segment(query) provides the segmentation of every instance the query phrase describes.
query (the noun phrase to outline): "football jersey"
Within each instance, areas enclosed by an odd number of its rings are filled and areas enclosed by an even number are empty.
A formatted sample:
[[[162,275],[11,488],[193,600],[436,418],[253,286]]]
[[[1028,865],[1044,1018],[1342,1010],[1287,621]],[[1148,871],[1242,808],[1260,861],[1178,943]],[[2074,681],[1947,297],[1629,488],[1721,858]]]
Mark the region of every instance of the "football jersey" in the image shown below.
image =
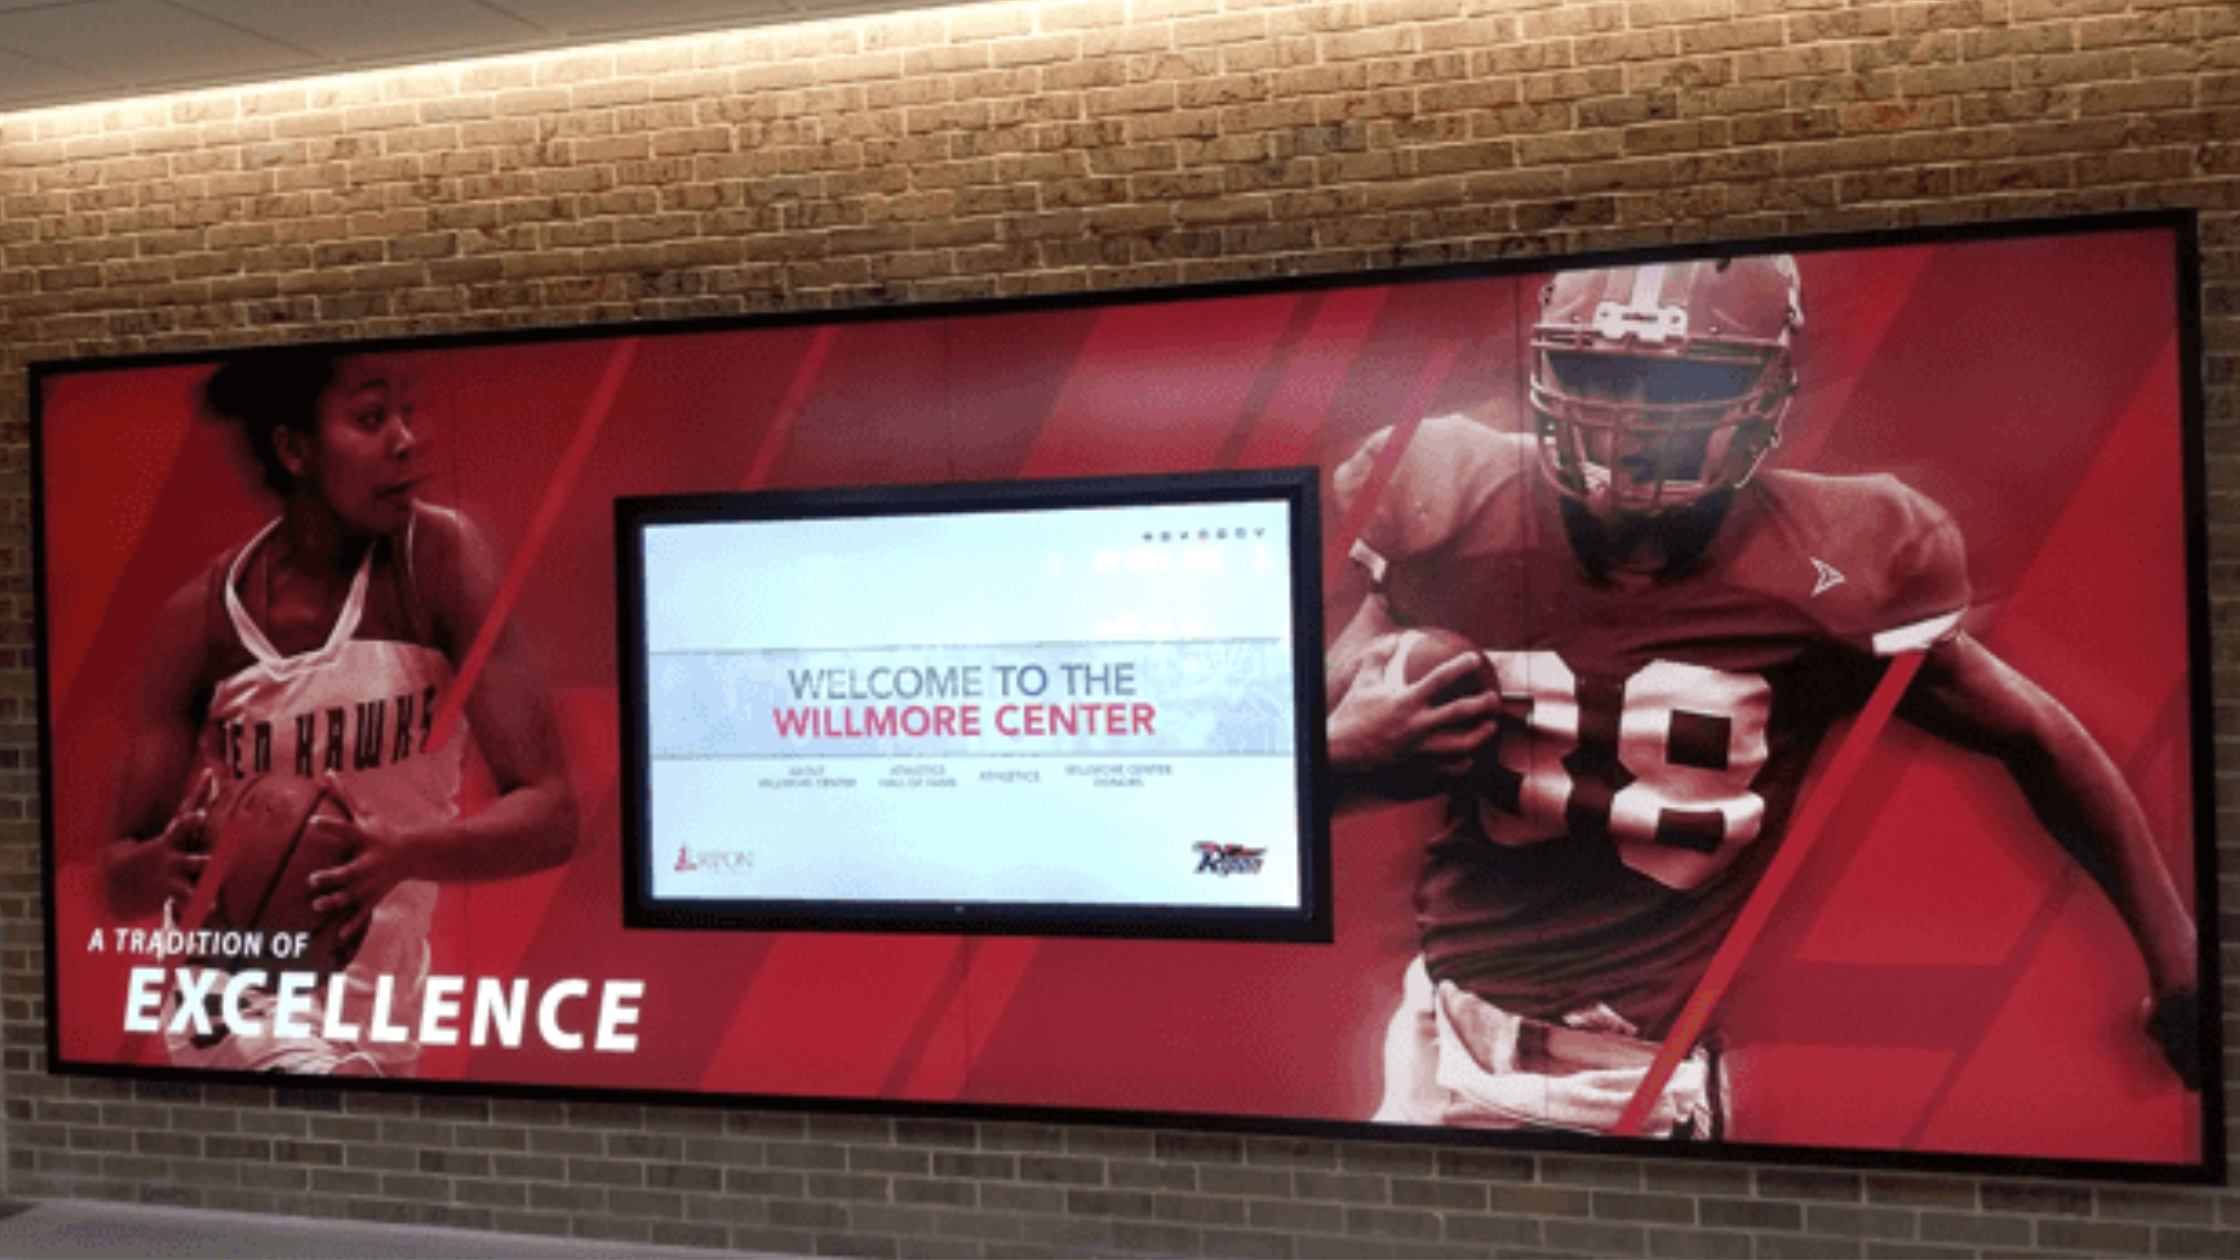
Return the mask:
[[[1771,859],[1814,751],[1833,723],[1862,706],[1894,653],[1930,647],[1956,631],[1969,597],[1962,540],[1942,509],[1890,476],[1832,477],[1766,469],[1738,492],[1701,555],[1676,576],[1597,577],[1570,542],[1560,500],[1541,478],[1535,441],[1454,416],[1422,422],[1375,506],[1354,552],[1401,625],[1452,628],[1485,649],[1503,701],[1496,730],[1451,798],[1447,828],[1428,848],[1415,893],[1421,946],[1429,970],[1512,1012],[1547,1019],[1602,1002],[1655,1038],[1669,1025]],[[1366,483],[1391,430],[1377,435],[1336,474],[1341,513]]]
[[[237,552],[226,569],[219,594],[226,626],[253,662],[217,683],[200,739],[200,758],[226,781],[274,772],[315,778],[334,773],[370,813],[408,829],[453,817],[466,737],[463,723],[442,749],[430,752],[426,740],[455,675],[445,653],[422,643],[359,636],[374,570],[372,550],[359,565],[327,642],[311,651],[287,657],[276,650],[239,599],[238,588],[251,557],[274,531],[276,520]],[[390,1022],[397,1027],[416,1027],[426,966],[426,940],[438,896],[434,883],[405,880],[385,896],[346,972],[344,1023],[366,1030],[376,976],[393,976]],[[336,1049],[362,1054],[391,1076],[407,1071],[418,1056],[416,1044],[367,1040]],[[324,985],[309,1017],[315,1028],[324,1020]],[[412,575],[398,567],[409,600]],[[400,552],[412,554],[409,531]]]

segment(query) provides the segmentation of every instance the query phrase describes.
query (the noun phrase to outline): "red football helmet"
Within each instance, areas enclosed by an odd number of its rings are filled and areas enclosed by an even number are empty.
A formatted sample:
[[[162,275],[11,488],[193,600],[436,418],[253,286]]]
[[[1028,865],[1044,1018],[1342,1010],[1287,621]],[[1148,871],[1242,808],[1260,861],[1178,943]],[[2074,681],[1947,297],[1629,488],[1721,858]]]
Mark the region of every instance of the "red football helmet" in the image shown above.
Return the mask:
[[[1710,493],[1745,483],[1779,435],[1779,425],[1796,386],[1791,343],[1803,323],[1799,277],[1793,258],[1779,256],[1657,264],[1558,274],[1543,292],[1541,316],[1533,328],[1530,396],[1541,446],[1543,471],[1556,490],[1606,520],[1650,517],[1694,504]]]

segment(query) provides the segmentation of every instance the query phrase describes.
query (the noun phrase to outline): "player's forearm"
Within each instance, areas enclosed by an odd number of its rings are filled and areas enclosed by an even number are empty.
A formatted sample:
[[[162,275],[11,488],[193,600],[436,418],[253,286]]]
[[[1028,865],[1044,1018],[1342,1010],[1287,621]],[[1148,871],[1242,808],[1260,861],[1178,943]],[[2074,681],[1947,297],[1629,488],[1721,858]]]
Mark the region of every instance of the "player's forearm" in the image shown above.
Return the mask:
[[[2193,919],[2180,898],[2159,851],[2152,828],[2130,787],[2102,749],[2064,710],[2049,714],[2036,738],[2015,749],[2006,761],[2044,824],[2053,836],[2094,870],[2140,946],[2157,994],[2189,992],[2196,987],[2198,942]]]
[[[572,795],[563,781],[518,786],[475,814],[408,837],[407,867],[410,877],[442,882],[474,882],[504,879],[533,873],[565,863],[573,853],[579,826]]]

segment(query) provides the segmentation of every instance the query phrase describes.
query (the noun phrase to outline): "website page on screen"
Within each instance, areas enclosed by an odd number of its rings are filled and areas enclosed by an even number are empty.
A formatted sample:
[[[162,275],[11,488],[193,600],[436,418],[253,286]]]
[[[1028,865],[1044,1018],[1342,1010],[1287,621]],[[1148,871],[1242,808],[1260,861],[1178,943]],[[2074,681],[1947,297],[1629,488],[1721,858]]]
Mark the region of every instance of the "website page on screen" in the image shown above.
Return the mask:
[[[653,899],[1294,909],[1302,904],[1287,506],[1251,501],[807,520],[712,522],[648,526],[643,541]]]

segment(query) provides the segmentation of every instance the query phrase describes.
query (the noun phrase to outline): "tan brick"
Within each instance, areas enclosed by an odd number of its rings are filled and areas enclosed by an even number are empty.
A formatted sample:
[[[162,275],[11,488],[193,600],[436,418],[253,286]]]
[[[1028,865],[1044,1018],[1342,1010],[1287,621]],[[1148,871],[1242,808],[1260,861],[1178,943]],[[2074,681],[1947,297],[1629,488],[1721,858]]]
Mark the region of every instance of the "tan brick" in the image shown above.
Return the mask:
[[[2194,174],[2195,150],[2189,147],[2125,151],[2083,155],[2076,159],[2075,173],[2080,185],[2094,185],[2129,183],[2176,184]]]
[[[2001,129],[1965,128],[1949,132],[1913,133],[1897,137],[1892,141],[1891,156],[1893,163],[1904,164],[1950,162],[1974,162],[2016,156],[2015,133]]]
[[[2188,108],[2193,102],[2194,85],[2187,79],[2161,79],[2114,84],[2095,84],[2082,87],[2078,100],[2079,112],[2086,115],[2142,112]]]
[[[1955,193],[1962,196],[2023,190],[2060,189],[2073,187],[2075,183],[2074,166],[2069,158],[2040,158],[2036,159],[1975,163],[1962,168],[1956,173]]]
[[[617,73],[615,56],[610,52],[586,52],[540,57],[533,60],[534,83],[541,87],[582,83],[594,80],[614,77]]]
[[[1616,158],[1624,152],[1623,135],[1607,132],[1574,132],[1521,137],[1515,146],[1519,165],[1567,164]]]
[[[101,129],[107,132],[136,132],[150,128],[161,127],[173,120],[168,104],[157,101],[133,101],[106,107],[101,111]]]
[[[1496,14],[1473,14],[1456,20],[1428,22],[1418,27],[1418,43],[1423,51],[1430,52],[1449,50],[1469,51],[1516,44],[1515,20]]]
[[[677,130],[692,128],[698,120],[695,104],[688,102],[664,102],[660,103],[619,107],[611,112],[616,130],[626,132]]]
[[[530,87],[534,82],[534,71],[526,61],[518,59],[505,59],[495,61],[470,63],[462,67],[459,74],[459,90],[466,92],[494,93],[506,90]]]
[[[423,125],[391,133],[384,138],[384,149],[391,153],[412,153],[440,155],[455,151],[459,147],[458,128],[446,125],[430,126]]]
[[[810,60],[833,56],[848,56],[864,51],[860,26],[846,24],[814,24],[805,26],[773,28],[770,34],[770,55],[777,59],[796,58]]]
[[[1779,17],[1768,17],[1754,20],[1725,22],[1680,28],[1677,33],[1680,56],[1696,57],[1783,46],[1787,37],[1786,25]]]
[[[2019,87],[2035,87],[2127,79],[2130,72],[2129,54],[2121,51],[2091,51],[2033,58],[2016,64],[2016,82]]]
[[[1910,97],[2007,91],[2016,86],[2014,66],[2002,60],[1900,70],[1896,76],[1900,94]]]
[[[2009,0],[2009,19],[2017,23],[2077,18],[2119,11],[2127,7],[2123,0]]]
[[[1519,143],[1507,140],[1445,145],[1415,150],[1415,173],[1421,176],[1467,175],[1513,167],[1521,163]]]
[[[378,80],[368,76],[344,76],[337,78],[314,81],[308,93],[307,107],[314,112],[340,114],[354,107],[378,104],[382,98]]]
[[[1171,35],[1162,27],[1125,27],[1087,30],[1081,33],[1082,58],[1090,60],[1161,50],[1171,46]]]
[[[419,120],[419,106],[411,102],[384,102],[345,109],[340,114],[342,131],[352,133],[359,133],[411,126]]]
[[[970,44],[944,44],[905,50],[902,55],[902,73],[906,76],[924,76],[948,74],[987,68],[992,63],[987,45],[974,43]],[[1011,41],[1018,44],[1031,41]]]
[[[1891,141],[1883,137],[1865,137],[1824,142],[1795,144],[1783,152],[1783,171],[1791,176],[1882,165],[1889,161],[1892,153]]]
[[[1957,123],[1958,108],[1954,100],[1946,99],[1862,102],[1846,105],[1836,111],[1841,130],[1847,134],[1900,132],[1950,128]]]
[[[535,88],[502,90],[495,94],[493,104],[495,114],[501,118],[543,114],[558,114],[568,110],[571,100],[570,91],[563,87],[540,86]]]
[[[204,129],[198,126],[158,127],[144,128],[131,134],[130,147],[132,152],[144,154],[179,154],[199,148],[204,144]]]
[[[1606,193],[1644,189],[1667,188],[1675,184],[1676,162],[1667,158],[1647,158],[1621,161],[1577,164],[1569,168],[1567,191],[1574,194]]]
[[[2076,90],[2069,88],[2032,88],[1969,98],[1962,102],[1961,117],[1963,124],[1969,126],[2004,123],[2029,122],[2067,117],[2073,111]]]
[[[652,152],[655,157],[680,156],[703,153],[719,153],[731,151],[733,144],[733,131],[727,127],[705,127],[661,132],[652,136]]]
[[[1629,25],[1626,3],[1595,0],[1591,3],[1569,3],[1543,7],[1519,14],[1516,19],[1517,37],[1525,41],[1538,42],[1608,33],[1624,29]]]
[[[729,93],[733,88],[733,72],[727,67],[682,74],[665,75],[647,82],[647,99],[654,101],[683,100],[698,103]]]
[[[182,97],[171,102],[169,109],[169,120],[180,124],[198,123],[234,119],[240,115],[240,100],[232,92],[209,92]]]
[[[1730,0],[1629,0],[1625,7],[1629,24],[1638,27],[1661,25],[1696,24],[1719,21],[1730,17]]]
[[[639,78],[617,78],[568,85],[567,97],[573,110],[607,110],[622,106],[641,105],[652,99],[651,87],[646,80]]]
[[[1334,33],[1324,36],[1321,42],[1321,52],[1324,59],[1333,63],[1402,56],[1418,51],[1415,29],[1404,25]]]

